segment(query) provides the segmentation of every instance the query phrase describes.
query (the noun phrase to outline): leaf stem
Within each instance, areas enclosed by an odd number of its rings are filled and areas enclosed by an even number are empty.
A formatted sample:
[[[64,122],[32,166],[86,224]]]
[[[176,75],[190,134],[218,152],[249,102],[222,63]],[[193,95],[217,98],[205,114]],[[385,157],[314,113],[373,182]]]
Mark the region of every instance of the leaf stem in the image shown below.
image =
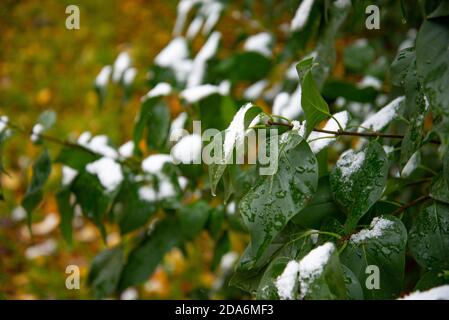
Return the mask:
[[[392,215],[398,215],[400,214],[409,208],[424,202],[431,199],[432,198],[428,195],[424,195],[426,196],[422,196],[408,203],[403,205],[392,213]]]

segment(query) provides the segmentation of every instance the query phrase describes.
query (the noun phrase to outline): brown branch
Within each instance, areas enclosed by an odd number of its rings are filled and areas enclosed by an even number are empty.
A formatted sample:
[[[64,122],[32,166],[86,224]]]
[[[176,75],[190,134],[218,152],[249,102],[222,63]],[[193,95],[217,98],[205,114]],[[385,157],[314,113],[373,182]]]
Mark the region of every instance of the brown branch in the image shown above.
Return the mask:
[[[360,132],[344,131],[340,130],[336,131],[327,130],[316,128],[315,127],[312,131],[330,134],[337,136],[351,136],[366,137],[377,138],[379,137],[384,138],[403,139],[405,135],[391,134],[386,134],[378,132]],[[285,126],[293,129],[293,125],[283,122],[279,122],[268,120],[267,124],[271,126]],[[432,140],[429,142],[436,144],[440,144],[440,142],[436,140]]]
[[[409,208],[424,202],[431,199],[432,198],[428,195],[424,195],[426,196],[422,196],[406,204],[405,204],[393,212],[392,215],[398,215],[400,214]]]
[[[98,157],[103,157],[103,155],[92,150],[80,144],[61,139],[51,136],[40,133],[34,133],[36,135],[43,140],[65,147],[74,149],[78,149],[82,151]],[[27,130],[9,121],[5,121],[0,118],[0,122],[3,122],[9,128],[13,130],[26,136],[31,136],[33,133],[33,130]],[[140,167],[139,163],[135,162],[130,159],[125,160],[115,159],[118,163],[135,169]]]

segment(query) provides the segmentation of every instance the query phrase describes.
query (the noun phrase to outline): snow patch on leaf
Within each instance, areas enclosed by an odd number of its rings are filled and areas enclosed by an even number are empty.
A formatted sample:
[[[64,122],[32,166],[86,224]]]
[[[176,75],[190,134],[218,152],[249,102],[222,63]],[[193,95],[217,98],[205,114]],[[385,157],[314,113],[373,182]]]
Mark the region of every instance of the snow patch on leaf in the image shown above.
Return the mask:
[[[356,244],[357,244],[364,241],[368,239],[378,238],[382,236],[384,231],[385,230],[391,227],[395,223],[390,220],[380,217],[375,217],[372,221],[369,229],[364,229],[357,233],[351,236],[350,241],[351,243]]]
[[[292,300],[294,297],[294,289],[298,278],[298,274],[300,269],[300,264],[293,260],[288,262],[282,274],[278,276],[275,283],[279,297],[283,300]]]

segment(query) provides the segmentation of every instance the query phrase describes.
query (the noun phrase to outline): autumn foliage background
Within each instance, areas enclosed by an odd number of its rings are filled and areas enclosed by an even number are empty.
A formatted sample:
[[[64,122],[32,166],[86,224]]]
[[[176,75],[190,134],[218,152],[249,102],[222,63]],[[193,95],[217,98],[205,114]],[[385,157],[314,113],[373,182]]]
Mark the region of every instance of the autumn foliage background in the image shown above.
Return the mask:
[[[52,136],[75,139],[84,131],[106,135],[118,145],[130,140],[135,117],[140,107],[140,98],[150,89],[145,73],[155,57],[171,40],[178,0],[86,1],[77,1],[81,12],[81,30],[67,30],[65,9],[73,0],[19,1],[7,0],[0,3],[0,116],[5,114],[25,128],[31,128],[42,111],[52,109],[58,114],[57,124],[47,133]],[[23,215],[17,208],[30,180],[30,166],[40,151],[25,135],[15,135],[3,150],[4,164],[8,174],[0,175],[6,199],[0,203],[0,299],[84,299],[93,297],[86,282],[89,265],[95,255],[107,246],[113,246],[120,241],[120,231],[108,226],[108,241],[105,245],[97,228],[85,218],[75,222],[73,247],[69,249],[58,230],[59,216],[54,194],[59,185],[61,171],[55,168],[45,188],[45,199],[33,216],[33,238],[29,235]],[[213,244],[207,232],[202,232],[196,240],[187,246],[188,255],[183,255],[179,249],[173,249],[153,275],[139,290],[139,298],[202,298],[202,289],[211,287],[216,279],[209,267],[213,258]],[[263,31],[265,26],[278,26],[291,20],[299,1],[252,1],[252,16],[232,14],[233,10],[240,12],[248,0],[232,0],[217,27],[222,33],[222,46],[218,55],[226,55],[231,51],[244,33],[253,34]],[[130,99],[124,104],[121,88],[112,86],[101,109],[92,83],[103,66],[112,64],[119,53],[125,50],[129,52],[138,71]],[[365,35],[366,31],[360,27],[359,35],[336,40],[337,61],[332,74],[336,79],[345,73],[342,55],[346,45]],[[81,290],[67,290],[65,286],[65,267],[72,264],[81,267]],[[375,31],[375,35],[384,34],[391,43],[404,39],[408,27],[399,25],[390,25],[399,32],[390,35],[388,28]],[[232,250],[241,254],[248,241],[248,235],[230,232]],[[234,288],[228,288],[226,292],[219,292],[216,297],[245,298],[246,294]],[[31,248],[45,244],[52,248],[47,255],[33,257]],[[394,57],[397,48],[386,41],[378,44],[378,49]],[[182,108],[178,98],[173,98],[169,104],[172,117],[180,113]],[[274,52],[280,52],[285,36],[278,28],[273,27],[277,39]],[[205,39],[198,38],[193,43],[195,53],[203,44]],[[258,104],[267,110],[271,108],[261,99]],[[266,10],[265,3],[271,2],[273,10]]]

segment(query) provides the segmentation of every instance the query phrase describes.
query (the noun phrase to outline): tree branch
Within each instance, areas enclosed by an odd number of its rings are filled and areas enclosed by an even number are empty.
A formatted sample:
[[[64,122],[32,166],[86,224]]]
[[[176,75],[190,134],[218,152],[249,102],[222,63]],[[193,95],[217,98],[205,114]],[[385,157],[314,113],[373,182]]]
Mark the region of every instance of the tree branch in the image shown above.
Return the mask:
[[[331,134],[337,136],[355,136],[362,137],[377,138],[379,137],[384,138],[403,139],[405,135],[391,134],[386,134],[378,132],[356,132],[340,130],[336,131],[327,130],[316,128],[315,127],[312,131],[323,133]],[[291,130],[294,126],[289,123],[272,121],[270,120],[266,123],[270,126],[282,126],[289,127]],[[440,142],[436,140],[429,141],[434,144],[440,144]]]
[[[424,195],[426,196],[422,196],[406,204],[405,204],[393,212],[392,215],[398,215],[400,214],[409,208],[424,202],[431,199],[432,198],[428,195]]]

